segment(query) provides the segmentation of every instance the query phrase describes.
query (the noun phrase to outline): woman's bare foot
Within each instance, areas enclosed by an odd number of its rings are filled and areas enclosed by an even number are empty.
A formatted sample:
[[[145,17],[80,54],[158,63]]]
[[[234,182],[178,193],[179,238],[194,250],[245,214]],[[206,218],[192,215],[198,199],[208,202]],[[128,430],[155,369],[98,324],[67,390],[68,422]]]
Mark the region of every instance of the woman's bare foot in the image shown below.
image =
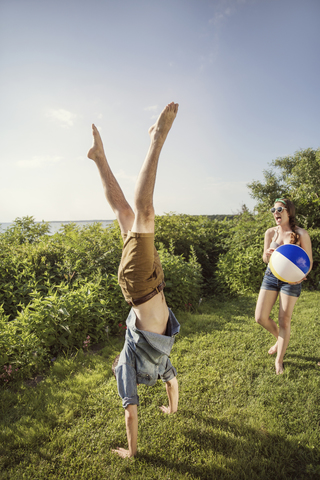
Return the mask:
[[[149,134],[152,140],[160,140],[164,141],[170,129],[177,114],[179,105],[172,102],[166,106],[161,113],[158,118],[155,124],[149,128]]]
[[[269,350],[268,353],[269,355],[273,355],[273,354],[277,353],[278,343],[277,341]]]
[[[93,141],[93,145],[91,148],[88,152],[87,156],[91,159],[95,161],[95,162],[100,160],[105,159],[105,155],[102,140],[98,130],[94,124],[92,124]]]
[[[275,365],[276,373],[277,375],[285,373],[284,372],[284,364],[282,363],[277,362],[277,361],[276,359]]]

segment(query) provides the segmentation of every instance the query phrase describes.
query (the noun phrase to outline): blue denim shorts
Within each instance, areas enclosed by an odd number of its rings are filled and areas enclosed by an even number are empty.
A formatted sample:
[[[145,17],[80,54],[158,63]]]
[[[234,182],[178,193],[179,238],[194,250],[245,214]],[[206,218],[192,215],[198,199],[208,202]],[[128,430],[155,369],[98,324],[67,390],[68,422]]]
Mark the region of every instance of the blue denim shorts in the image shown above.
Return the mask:
[[[262,282],[261,289],[270,290],[280,292],[290,296],[298,297],[300,296],[302,287],[301,284],[290,284],[277,279],[273,274],[268,265]]]

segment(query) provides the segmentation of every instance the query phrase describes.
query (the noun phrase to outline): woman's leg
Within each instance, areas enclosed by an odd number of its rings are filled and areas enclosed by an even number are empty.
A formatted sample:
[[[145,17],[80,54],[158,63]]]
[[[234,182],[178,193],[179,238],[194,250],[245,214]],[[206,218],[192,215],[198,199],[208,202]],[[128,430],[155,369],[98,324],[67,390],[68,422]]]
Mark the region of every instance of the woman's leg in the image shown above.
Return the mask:
[[[277,324],[270,317],[271,310],[276,301],[279,292],[273,290],[269,290],[261,289],[258,298],[256,306],[255,315],[255,319],[257,323],[258,323],[271,333],[277,340],[279,331]]]
[[[279,331],[277,324],[270,317],[271,310],[276,301],[278,295],[278,291],[271,290],[261,289],[259,295],[256,306],[255,317],[257,323],[258,323],[271,333],[277,340]],[[271,355],[277,352],[278,340],[276,343],[270,347],[268,353]]]
[[[280,302],[279,313],[279,324],[278,345],[276,361],[275,360],[276,373],[279,374],[283,373],[283,359],[287,348],[289,343],[291,327],[291,319],[294,307],[298,298],[294,296],[290,296],[280,292],[279,298]]]

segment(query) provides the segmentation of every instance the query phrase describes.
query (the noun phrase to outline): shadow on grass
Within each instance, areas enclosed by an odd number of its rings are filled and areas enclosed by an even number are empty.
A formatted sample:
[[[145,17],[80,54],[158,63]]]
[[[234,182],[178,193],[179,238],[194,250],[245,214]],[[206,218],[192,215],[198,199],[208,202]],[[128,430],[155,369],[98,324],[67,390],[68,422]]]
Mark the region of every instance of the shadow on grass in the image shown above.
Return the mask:
[[[319,359],[319,356],[312,356],[301,355],[289,352],[288,354],[287,352],[286,358],[290,359],[291,358],[304,360],[304,361],[313,363],[318,363]],[[300,363],[299,365],[301,365]]]
[[[212,480],[216,478],[220,480],[225,479],[241,479],[238,475],[232,473],[232,471],[225,469],[221,467],[216,467],[212,468],[208,466],[204,465],[192,465],[188,462],[184,462],[168,460],[159,458],[157,460],[153,455],[143,454],[139,454],[138,459],[150,464],[155,467],[164,468],[170,471],[174,474],[176,472],[182,475],[189,475],[185,478],[194,478],[206,480]],[[157,475],[153,478],[159,478]]]
[[[252,295],[236,298],[231,297],[223,298],[217,298],[213,297],[205,300],[203,304],[196,313],[182,312],[177,312],[177,316],[178,320],[181,324],[181,330],[178,338],[201,333],[208,333],[215,330],[218,331],[229,330],[227,331],[237,330],[250,319],[254,324],[254,314],[257,296]]]
[[[301,355],[288,352],[286,353],[285,362],[284,360],[285,365],[292,367],[297,371],[312,371],[318,369],[319,371],[319,364],[318,366],[319,358],[320,357],[312,356],[314,357],[309,356]]]
[[[184,448],[183,454],[187,461],[159,458],[143,453],[138,458],[159,467],[163,467],[183,475],[187,473],[195,478],[204,479],[229,479],[246,480],[250,479],[269,480],[286,480],[291,479],[318,480],[320,473],[320,449],[312,449],[302,445],[296,440],[290,440],[278,434],[271,434],[263,429],[257,430],[239,422],[238,424],[206,416],[194,415],[195,419],[200,423],[198,428],[189,428],[181,432],[188,440]]]
[[[84,415],[82,403],[86,401],[87,396],[85,392],[86,382],[90,385],[91,377],[97,374],[100,382],[104,382],[113,377],[111,368],[114,358],[121,350],[123,343],[123,339],[115,337],[113,345],[110,341],[99,347],[93,345],[93,350],[84,353],[80,350],[75,354],[61,354],[52,366],[47,369],[43,375],[39,375],[34,378],[16,383],[9,384],[6,389],[0,392],[0,399],[2,422],[2,426],[10,431],[9,436],[13,443],[8,442],[1,445],[4,449],[16,447],[18,442],[13,437],[19,437],[15,427],[16,423],[22,429],[29,429],[28,418],[32,418],[39,422],[43,422],[53,429],[59,425],[62,418],[66,417],[66,423],[68,423],[68,414],[74,418]],[[20,422],[21,418],[26,418],[26,424],[21,427]],[[31,443],[36,442],[36,437],[30,433]],[[32,424],[30,430],[33,431]]]

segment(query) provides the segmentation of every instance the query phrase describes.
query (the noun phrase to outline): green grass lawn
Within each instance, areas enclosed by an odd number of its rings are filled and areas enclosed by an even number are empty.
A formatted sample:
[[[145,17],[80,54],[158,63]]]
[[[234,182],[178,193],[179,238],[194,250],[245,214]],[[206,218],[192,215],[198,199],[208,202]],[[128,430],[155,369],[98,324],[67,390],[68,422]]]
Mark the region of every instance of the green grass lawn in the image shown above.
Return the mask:
[[[114,339],[102,350],[95,354],[78,353],[76,357],[59,357],[43,380],[35,386],[12,384],[0,394],[1,427],[0,478],[13,480],[30,479],[200,479],[320,479],[320,368],[317,364],[320,360],[320,294],[303,292],[294,310],[291,339],[285,359],[285,373],[279,377],[274,374],[274,358],[266,354],[273,341],[272,336],[253,321],[256,296],[205,301],[200,314],[180,314],[181,331],[173,348],[171,359],[178,372],[180,392],[179,412],[167,417],[158,408],[166,402],[165,388],[160,380],[155,387],[139,386],[139,452],[137,458],[123,460],[111,452],[112,447],[127,446],[123,411],[111,370],[112,359],[121,349],[122,339]]]

